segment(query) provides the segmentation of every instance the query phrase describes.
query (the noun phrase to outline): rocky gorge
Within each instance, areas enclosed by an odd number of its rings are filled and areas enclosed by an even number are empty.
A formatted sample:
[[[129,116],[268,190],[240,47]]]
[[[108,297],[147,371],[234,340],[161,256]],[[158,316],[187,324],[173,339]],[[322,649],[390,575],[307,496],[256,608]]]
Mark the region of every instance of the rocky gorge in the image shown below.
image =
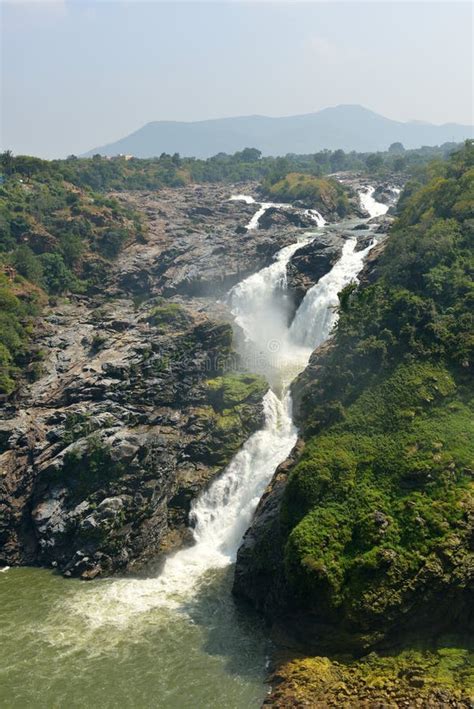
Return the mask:
[[[442,557],[413,579],[398,561],[398,547],[383,549],[346,588],[363,590],[341,603],[334,589],[341,583],[339,533],[349,545],[390,540],[399,523],[381,494],[368,514],[353,460],[363,445],[364,466],[378,455],[393,416],[388,392],[399,392],[401,384],[396,377],[352,414],[357,388],[351,375],[343,379],[350,392],[347,401],[334,396],[342,372],[337,337],[328,339],[339,311],[343,337],[358,331],[345,320],[354,302],[382,281],[393,206],[400,190],[389,183],[369,188],[361,176],[344,176],[354,209],[342,221],[336,212],[320,214],[311,203],[272,204],[256,184],[195,185],[152,192],[116,192],[114,198],[144,216],[144,232],[122,250],[96,292],[53,300],[36,330],[35,343],[42,353],[40,375],[4,404],[0,435],[1,484],[0,533],[2,565],[41,565],[89,582],[70,608],[102,630],[134,618],[147,619],[154,609],[176,603],[213,626],[206,604],[223,566],[229,570],[244,530],[249,527],[237,556],[232,592],[267,618],[278,651],[274,653],[267,706],[353,706],[354,699],[371,706],[436,706],[436,700],[466,708],[465,681],[469,658],[462,650],[404,651],[400,639],[409,625],[421,636],[431,621],[437,633],[452,626],[466,609],[465,539],[470,529],[463,519],[443,548]],[[450,377],[439,370],[405,370],[416,416],[430,402],[454,395]],[[288,545],[288,531],[328,488],[327,481],[334,473],[337,507],[328,499],[327,515]],[[314,445],[310,437],[347,419],[357,438],[341,451],[348,437]],[[421,525],[426,511],[415,494],[412,503],[414,522],[402,511],[404,523]],[[354,347],[352,357],[362,357],[374,348],[374,336],[367,345]],[[444,592],[452,601],[451,615],[439,601]],[[366,579],[382,564],[382,581]],[[252,520],[254,506],[278,466]],[[346,513],[345,490],[356,490]],[[433,441],[433,461],[439,459],[440,442]],[[383,584],[392,574],[393,599]],[[420,485],[409,470],[406,485]],[[234,631],[227,618],[222,633]],[[462,460],[448,470],[462,470]],[[312,542],[313,529],[323,536]],[[324,560],[312,559],[323,549]],[[454,584],[451,567],[459,571]],[[345,531],[353,523],[359,532]],[[341,531],[330,528],[336,519]]]
[[[52,305],[37,330],[36,345],[42,352],[42,373],[16,400],[4,404],[0,429],[2,479],[0,530],[1,564],[41,564],[58,568],[63,574],[91,578],[101,574],[138,568],[189,540],[189,512],[192,499],[221,471],[251,433],[263,425],[262,398],[268,386],[262,378],[245,371],[233,347],[231,317],[225,303],[218,301],[233,284],[270,263],[278,250],[316,222],[303,208],[268,209],[257,229],[246,229],[258,205],[229,200],[231,192],[255,193],[256,184],[244,184],[231,189],[212,185],[163,190],[159,193],[117,193],[116,197],[145,215],[147,231],[140,243],[132,243],[122,252],[99,293],[92,296],[71,296]],[[296,253],[288,267],[289,290],[296,308],[305,292],[334,264],[341,252],[345,237],[336,230]]]

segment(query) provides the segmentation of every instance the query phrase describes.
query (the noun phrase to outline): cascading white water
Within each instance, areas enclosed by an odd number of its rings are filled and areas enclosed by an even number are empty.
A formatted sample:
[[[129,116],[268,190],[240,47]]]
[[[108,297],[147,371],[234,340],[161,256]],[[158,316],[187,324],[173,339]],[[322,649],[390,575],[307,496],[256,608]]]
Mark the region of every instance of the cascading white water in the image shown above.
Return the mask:
[[[246,226],[247,230],[252,230],[258,228],[259,220],[268,209],[273,208],[279,209],[292,208],[292,205],[284,203],[261,202],[259,208],[252,217]],[[320,213],[314,209],[305,209],[304,214],[310,217],[318,227],[325,226],[326,222]],[[243,201],[247,204],[253,204],[257,202],[252,196],[248,195],[239,194],[237,195],[232,195],[229,199],[229,201]]]
[[[96,600],[89,593],[87,606],[80,604],[79,612],[94,625],[128,623],[133,616],[158,607],[179,609],[207,581],[210,570],[225,567],[234,561],[242,537],[250,522],[259,500],[278,465],[287,458],[297,438],[297,432],[292,420],[289,386],[293,378],[304,369],[314,348],[328,337],[337,319],[337,293],[356,277],[371,246],[356,252],[356,239],[347,239],[341,257],[334,267],[307,292],[291,325],[286,308],[286,267],[291,257],[297,250],[317,237],[315,233],[306,235],[297,242],[284,248],[277,254],[273,263],[235,286],[229,294],[229,303],[236,322],[243,332],[242,353],[246,356],[249,369],[265,373],[272,386],[264,398],[265,426],[250,437],[222,474],[193,504],[191,514],[195,544],[178,552],[167,559],[161,573],[155,578],[118,580],[105,584]]]
[[[359,197],[361,205],[369,214],[371,218],[374,217],[384,215],[388,210],[389,206],[376,201],[373,196],[375,189],[373,186],[368,186],[363,188],[359,192]]]
[[[267,210],[271,207],[277,208],[281,208],[283,205],[275,203],[268,202],[260,203],[260,207],[256,213],[252,217],[246,226],[247,230],[252,230],[257,228],[260,219]]]
[[[240,611],[232,601],[230,591],[233,561],[244,531],[248,527],[259,498],[278,464],[286,458],[296,439],[288,386],[294,375],[304,367],[314,345],[301,345],[289,326],[289,317],[277,317],[280,306],[285,312],[286,264],[294,251],[313,237],[308,236],[280,252],[272,265],[238,285],[229,296],[230,305],[242,331],[242,346],[262,354],[262,371],[271,373],[272,388],[264,398],[265,425],[247,441],[221,476],[195,501],[192,512],[195,544],[168,558],[160,574],[150,578],[109,578],[83,583],[38,569],[14,569],[0,576],[0,600],[8,611],[3,635],[2,696],[20,706],[37,706],[39,696],[45,705],[113,706],[182,709],[260,706],[264,698],[264,669],[268,651],[267,638],[255,616]],[[355,277],[360,264],[353,261],[352,240],[337,266],[309,292],[303,302],[306,314],[303,325],[327,306],[333,323],[337,314],[331,306],[335,291],[330,285],[343,282],[340,271]],[[32,681],[23,682],[27,671]]]
[[[365,257],[374,244],[372,243],[363,250],[356,251],[356,239],[348,239],[343,247],[341,258],[334,266],[332,270],[320,279],[316,285],[308,291],[297,312],[289,330],[289,337],[294,342],[313,349],[319,346],[330,334],[335,324],[337,318],[338,294],[344,287],[354,281],[363,264]]]
[[[267,483],[276,468],[286,457],[296,441],[297,433],[292,421],[289,399],[281,400],[269,389],[263,400],[265,420],[264,428],[254,434],[234,458],[223,475],[199,498],[193,509],[192,516],[196,522],[194,534],[197,546],[211,549],[219,554],[216,565],[225,565],[233,561],[243,535],[250,524],[252,516]]]
[[[288,339],[288,329],[291,307],[287,291],[287,265],[295,252],[312,241],[316,235],[310,233],[297,242],[281,249],[277,254],[273,263],[269,266],[254,274],[235,286],[229,294],[229,304],[237,326],[241,328],[244,336],[243,340],[238,344],[246,369],[265,375],[274,389],[278,390],[282,377],[282,372],[292,367],[294,361],[300,359]]]
[[[317,210],[313,209],[307,209],[303,212],[311,218],[312,218],[318,227],[322,227],[326,225],[326,221],[323,217]]]
[[[248,204],[250,204],[255,203],[255,199],[252,196],[248,195],[240,194],[236,194],[238,195],[232,195],[229,199],[229,201],[242,201]]]

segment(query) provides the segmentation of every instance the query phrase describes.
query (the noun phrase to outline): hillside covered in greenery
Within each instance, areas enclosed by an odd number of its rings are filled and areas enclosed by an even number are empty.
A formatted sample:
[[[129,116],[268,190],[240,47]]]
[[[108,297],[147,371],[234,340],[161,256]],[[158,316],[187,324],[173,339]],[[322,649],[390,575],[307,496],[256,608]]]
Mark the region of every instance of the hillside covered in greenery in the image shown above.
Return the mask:
[[[28,345],[33,319],[49,296],[57,297],[67,293],[92,293],[102,286],[111,262],[117,256],[124,245],[142,237],[143,229],[139,215],[125,208],[115,200],[96,193],[87,188],[80,188],[66,181],[61,173],[45,162],[34,158],[13,158],[5,153],[1,160],[4,176],[0,192],[0,394],[9,394],[14,388],[15,375],[31,360],[32,353]]]
[[[65,160],[47,161],[28,156],[14,156],[7,151],[0,156],[0,262],[4,325],[0,341],[2,381],[0,393],[10,392],[14,386],[14,372],[28,361],[28,335],[32,318],[38,311],[45,294],[55,297],[67,293],[92,293],[103,284],[109,263],[117,257],[123,246],[143,236],[143,227],[139,216],[105,193],[111,190],[158,190],[164,187],[178,187],[191,182],[209,182],[251,180],[262,181],[264,190],[274,199],[303,199],[319,207],[322,203],[344,215],[347,210],[347,197],[339,183],[321,176],[340,170],[359,170],[368,175],[376,174],[380,178],[395,171],[423,177],[423,165],[433,157],[442,157],[454,149],[453,145],[405,151],[400,144],[394,144],[386,153],[364,154],[324,151],[311,155],[289,155],[281,158],[261,157],[260,151],[250,148],[231,155],[220,154],[206,160],[167,155],[147,160],[122,157],[107,159],[97,155],[90,159],[81,159],[71,156]],[[441,161],[435,169],[443,171]]]
[[[340,295],[340,321],[330,346],[313,357],[313,363],[296,385],[295,393],[300,401],[298,419],[306,446],[289,474],[277,527],[269,527],[260,537],[249,562],[252,575],[263,580],[256,602],[279,617],[287,615],[300,640],[318,654],[348,653],[362,654],[370,650],[443,643],[462,643],[472,627],[472,597],[470,587],[472,520],[472,477],[474,470],[474,393],[472,371],[474,340],[473,240],[474,236],[474,144],[468,143],[444,164],[433,164],[405,189],[400,201],[399,215],[380,261],[378,279],[359,288],[348,286]],[[272,552],[279,537],[280,552]]]
[[[427,169],[423,183],[409,185],[400,202],[400,215],[381,260],[381,278],[373,285],[351,292],[351,287],[341,294],[341,315],[337,332],[320,376],[306,388],[301,412],[307,444],[302,458],[290,475],[282,513],[286,531],[285,574],[298,602],[329,615],[352,637],[361,634],[357,642],[370,645],[388,634],[417,625],[430,615],[434,630],[465,625],[467,609],[470,486],[474,462],[472,361],[474,344],[473,238],[474,234],[474,146],[469,144],[445,165]]]
[[[332,178],[325,178],[293,172],[280,179],[268,178],[263,182],[263,188],[272,199],[288,202],[299,200],[312,207],[338,213],[339,217],[343,217],[349,212],[349,204],[346,190],[341,183]]]

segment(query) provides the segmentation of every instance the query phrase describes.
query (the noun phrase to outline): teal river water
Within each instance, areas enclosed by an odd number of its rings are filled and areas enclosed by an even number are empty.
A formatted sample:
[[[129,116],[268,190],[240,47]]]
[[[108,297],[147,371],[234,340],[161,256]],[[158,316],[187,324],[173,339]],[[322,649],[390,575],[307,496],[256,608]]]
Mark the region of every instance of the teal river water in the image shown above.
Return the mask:
[[[230,593],[233,567],[209,572],[197,595],[180,608],[166,607],[136,608],[136,613],[131,613],[129,608],[122,614],[113,600],[114,580],[87,582],[65,579],[47,570],[27,568],[13,569],[0,574],[0,624],[1,646],[0,673],[0,707],[20,709],[34,708],[99,707],[197,709],[259,707],[265,695],[264,672],[269,646],[260,620],[250,612],[236,606]]]

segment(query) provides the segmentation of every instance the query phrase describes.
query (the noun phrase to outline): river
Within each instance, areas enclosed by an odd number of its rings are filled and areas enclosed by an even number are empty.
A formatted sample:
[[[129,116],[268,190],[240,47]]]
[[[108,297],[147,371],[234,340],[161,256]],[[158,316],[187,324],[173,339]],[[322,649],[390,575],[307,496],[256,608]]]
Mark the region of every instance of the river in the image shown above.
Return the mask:
[[[248,610],[237,607],[230,593],[236,552],[258,502],[276,467],[288,456],[298,434],[292,420],[289,384],[306,365],[312,350],[328,337],[337,319],[337,292],[357,277],[368,249],[355,251],[356,237],[346,239],[341,258],[332,269],[307,293],[291,323],[286,287],[286,265],[293,254],[324,230],[324,220],[314,211],[315,230],[280,251],[271,265],[236,285],[228,295],[228,303],[240,333],[236,344],[251,370],[266,375],[271,387],[264,399],[265,425],[249,439],[224,472],[195,503],[192,510],[195,544],[169,558],[160,572],[145,577],[104,579],[87,582],[65,579],[45,569],[19,568],[0,573],[0,618],[2,654],[0,664],[0,706],[11,708],[99,707],[188,709],[241,709],[260,706],[265,694],[264,676],[270,648],[261,620]],[[360,199],[371,215],[382,214],[387,208],[374,201],[369,188]],[[273,204],[261,204],[247,227],[257,228],[260,215]],[[251,196],[235,195],[250,203]]]

